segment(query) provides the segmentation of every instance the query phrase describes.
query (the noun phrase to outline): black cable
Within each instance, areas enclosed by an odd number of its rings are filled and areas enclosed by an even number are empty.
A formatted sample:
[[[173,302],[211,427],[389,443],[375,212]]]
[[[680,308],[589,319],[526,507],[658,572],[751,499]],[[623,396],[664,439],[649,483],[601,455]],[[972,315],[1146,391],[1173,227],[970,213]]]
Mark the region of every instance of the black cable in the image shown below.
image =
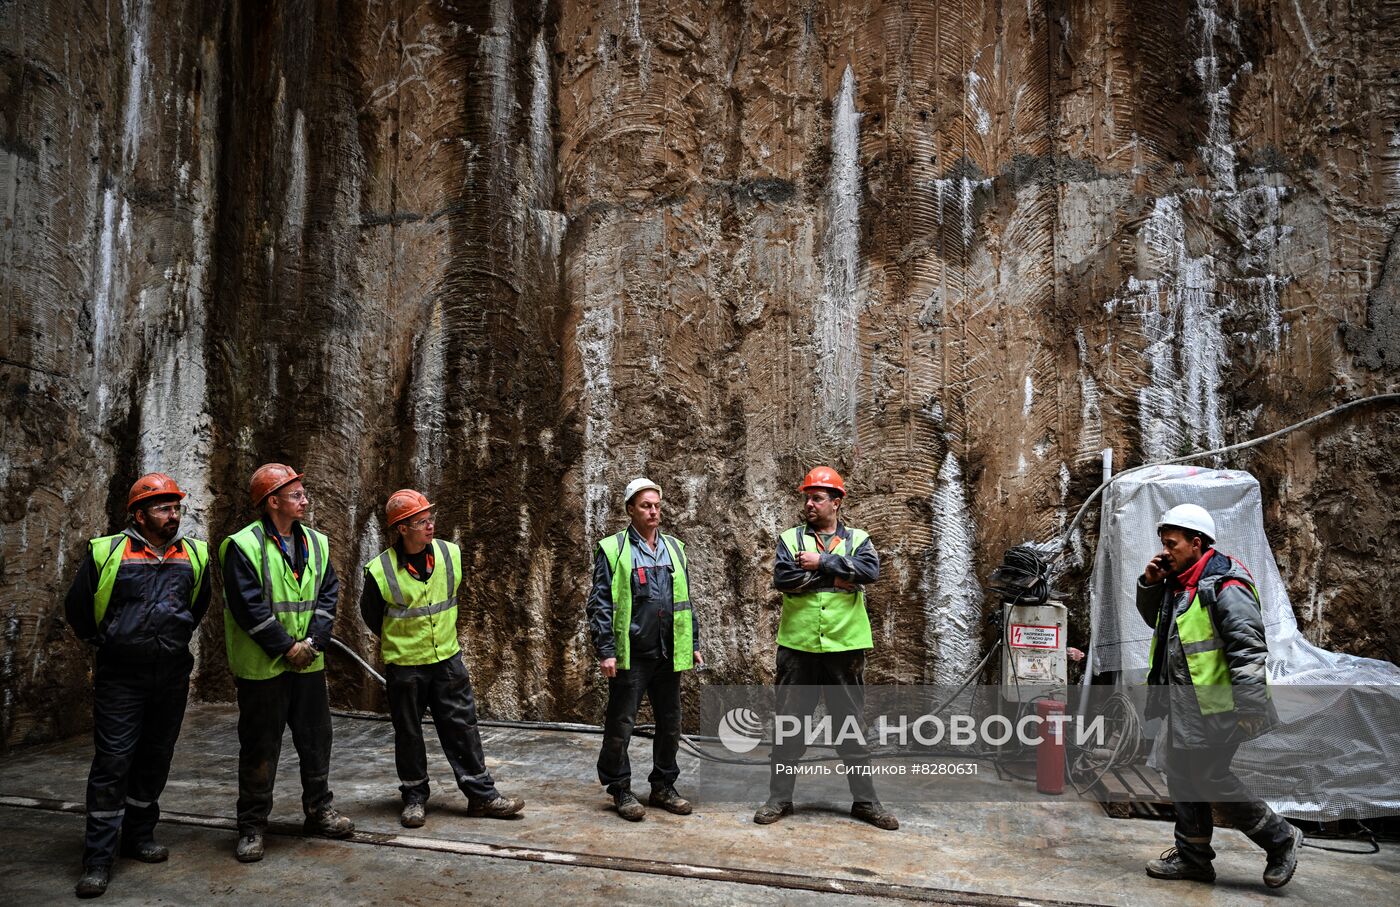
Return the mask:
[[[1317,822],[1318,829],[1307,835],[1304,846],[1331,852],[1352,855],[1370,855],[1379,853],[1381,840],[1396,840],[1396,836],[1388,836],[1379,834],[1361,819],[1341,821],[1354,821],[1359,830],[1352,832],[1337,831],[1333,832],[1324,831],[1325,823]],[[1340,841],[1355,841],[1368,843],[1371,849],[1363,850],[1327,846],[1312,842],[1317,839]]]
[[[1400,403],[1400,393],[1383,393],[1352,400],[1265,435],[1215,449],[1197,452],[1180,457],[1143,464],[1120,472],[1103,482],[1088,495],[1064,531],[1052,544],[1055,553],[1047,566],[1053,571],[1063,560],[1068,550],[1068,546],[1090,506],[1109,485],[1127,475],[1157,466],[1174,465],[1251,448],[1316,423],[1331,416],[1370,403]],[[1071,782],[1081,794],[1099,783],[1109,770],[1120,764],[1132,764],[1140,754],[1141,735],[1135,709],[1129,706],[1123,710],[1125,725],[1131,713],[1131,735],[1127,726],[1120,735],[1119,743],[1105,760],[1095,780],[1086,789],[1081,789],[1074,775],[1075,763],[1069,763]],[[1081,752],[1075,761],[1080,765],[1093,763],[1092,755]],[[1124,745],[1129,738],[1135,738],[1131,747]]]
[[[1368,833],[1349,836],[1338,836],[1337,840],[1368,840],[1370,844],[1370,850],[1358,850],[1326,846],[1314,843],[1305,836],[1302,846],[1335,853],[1354,855],[1372,855],[1380,852],[1380,847],[1376,838]]]
[[[1116,742],[1102,760],[1092,751],[1067,742],[1066,751],[1068,775],[1077,792],[1082,796],[1100,784],[1109,771],[1117,767],[1136,763],[1141,754],[1143,739],[1136,709],[1129,697],[1120,690],[1112,693],[1103,710],[1104,718],[1108,720],[1111,708],[1117,708],[1120,713],[1119,721],[1122,725]],[[1076,775],[1081,772],[1095,770],[1099,771],[1092,781],[1082,787]]]
[[[1353,400],[1324,411],[1301,421],[1277,430],[1269,434],[1224,447],[1190,454],[1180,457],[1143,464],[1118,473],[1099,485],[1085,500],[1065,530],[1055,544],[1056,553],[1051,563],[1052,567],[1059,564],[1065,555],[1069,541],[1077,529],[1090,505],[1109,485],[1127,475],[1156,466],[1174,465],[1254,447],[1320,421],[1331,416],[1372,402],[1383,403],[1400,402],[1400,393],[1381,393]]]

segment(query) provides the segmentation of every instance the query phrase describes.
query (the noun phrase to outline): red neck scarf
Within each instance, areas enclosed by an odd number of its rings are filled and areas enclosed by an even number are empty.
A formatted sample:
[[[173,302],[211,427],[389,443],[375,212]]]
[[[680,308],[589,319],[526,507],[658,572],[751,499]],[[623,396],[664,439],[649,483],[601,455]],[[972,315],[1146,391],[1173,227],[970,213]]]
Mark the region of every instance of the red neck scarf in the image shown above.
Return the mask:
[[[1213,548],[1208,548],[1201,556],[1198,561],[1185,571],[1173,578],[1173,584],[1185,589],[1188,594],[1188,598],[1193,596],[1202,574],[1215,553]]]

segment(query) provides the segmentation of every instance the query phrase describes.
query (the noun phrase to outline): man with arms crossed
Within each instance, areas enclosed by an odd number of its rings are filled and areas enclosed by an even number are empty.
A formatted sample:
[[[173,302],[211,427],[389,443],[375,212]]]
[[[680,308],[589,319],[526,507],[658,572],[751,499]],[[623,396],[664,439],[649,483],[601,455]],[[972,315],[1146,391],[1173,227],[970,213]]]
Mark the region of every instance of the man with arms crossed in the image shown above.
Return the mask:
[[[852,716],[863,725],[865,659],[873,643],[863,586],[879,578],[879,557],[866,531],[845,525],[839,518],[847,488],[836,470],[821,465],[811,470],[801,484],[806,522],[783,532],[777,544],[772,585],[783,593],[776,668],[777,714],[803,718],[811,715],[823,696],[835,727],[840,727]],[[884,830],[897,830],[898,819],[879,802],[874,788],[869,749],[863,742],[843,740],[835,746],[848,770],[848,782],[853,800],[850,815]],[[779,741],[770,752],[770,797],[754,814],[754,822],[767,826],[792,813],[796,770],[807,745],[801,732]]]

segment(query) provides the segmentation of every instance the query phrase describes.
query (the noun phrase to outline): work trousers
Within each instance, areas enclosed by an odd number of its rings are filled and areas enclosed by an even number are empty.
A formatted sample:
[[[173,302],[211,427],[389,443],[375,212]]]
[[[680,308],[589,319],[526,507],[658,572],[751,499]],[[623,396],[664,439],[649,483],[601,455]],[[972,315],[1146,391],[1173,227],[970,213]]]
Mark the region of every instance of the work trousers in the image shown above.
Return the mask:
[[[648,697],[654,714],[653,766],[648,779],[652,786],[673,786],[680,774],[677,759],[681,729],[681,672],[675,671],[671,659],[632,657],[628,670],[618,669],[615,676],[609,679],[609,692],[602,747],[597,763],[599,781],[612,792],[631,786],[631,771],[628,750],[642,696]]]
[[[172,659],[129,662],[106,659],[99,653],[96,661],[93,697],[94,755],[86,792],[87,819],[83,862],[85,866],[110,866],[117,851],[119,834],[130,847],[152,840],[160,812],[158,799],[165,786],[186,707],[193,659],[187,652]]]
[[[417,666],[385,665],[391,716],[395,732],[395,757],[403,803],[427,803],[430,791],[427,761],[422,722],[425,707],[431,713],[437,736],[460,788],[470,801],[490,801],[498,796],[493,780],[485,765],[472,686],[460,653],[437,663]]]
[[[240,835],[261,834],[266,829],[273,802],[273,792],[284,732],[289,727],[299,761],[304,812],[309,816],[329,805],[333,798],[328,782],[332,732],[324,670],[306,673],[285,672],[267,680],[235,679],[239,710],[238,733],[240,746],[239,759],[237,818]]]
[[[775,714],[803,720],[812,715],[820,701],[824,699],[832,724],[832,735],[837,735],[848,717],[854,717],[863,729],[865,696],[863,675],[865,660],[864,649],[814,654],[779,645],[777,655]],[[773,747],[770,756],[770,801],[791,802],[797,777],[795,771],[807,748],[804,732],[787,736]],[[848,785],[854,801],[860,803],[878,803],[871,771],[871,756],[868,747],[861,741],[843,740],[834,747],[848,769]],[[787,770],[780,773],[778,766],[785,766]]]
[[[1292,842],[1292,827],[1265,803],[1253,797],[1230,768],[1239,743],[1203,749],[1179,749],[1171,745],[1169,735],[1163,755],[1163,765],[1175,811],[1175,839],[1178,852],[1184,859],[1198,866],[1208,866],[1216,855],[1211,845],[1213,827],[1212,803],[1231,824],[1269,854]]]

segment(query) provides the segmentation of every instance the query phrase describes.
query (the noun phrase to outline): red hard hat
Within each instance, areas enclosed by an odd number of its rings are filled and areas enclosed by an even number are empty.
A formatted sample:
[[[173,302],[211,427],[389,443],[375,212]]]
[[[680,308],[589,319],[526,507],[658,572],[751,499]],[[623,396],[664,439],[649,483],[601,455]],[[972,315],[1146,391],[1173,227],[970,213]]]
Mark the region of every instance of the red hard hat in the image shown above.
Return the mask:
[[[842,478],[835,470],[825,466],[818,466],[809,471],[799,487],[799,491],[806,492],[815,489],[828,489],[844,496],[846,489]]]
[[[424,511],[429,509],[433,506],[424,495],[413,489],[402,489],[391,494],[386,503],[386,515],[389,526],[392,527]]]
[[[279,463],[268,463],[258,468],[252,475],[249,488],[250,498],[253,506],[257,507],[270,495],[289,483],[303,477],[303,473],[298,473],[290,467]]]
[[[172,478],[163,473],[155,472],[141,476],[132,486],[129,492],[127,509],[131,510],[138,502],[157,496],[174,496],[183,499],[186,495]]]

